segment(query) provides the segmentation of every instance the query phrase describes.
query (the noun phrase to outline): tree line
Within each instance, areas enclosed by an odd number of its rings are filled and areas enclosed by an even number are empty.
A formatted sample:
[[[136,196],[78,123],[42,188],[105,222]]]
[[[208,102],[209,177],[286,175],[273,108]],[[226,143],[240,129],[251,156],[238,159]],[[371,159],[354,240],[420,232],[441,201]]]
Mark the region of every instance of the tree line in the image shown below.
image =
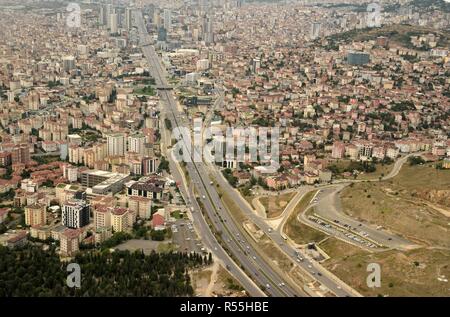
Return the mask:
[[[105,251],[96,251],[79,253],[70,263],[76,263],[80,265],[81,271],[81,288],[69,288],[66,283],[68,262],[61,261],[54,247],[46,251],[36,246],[28,246],[12,249],[0,246],[0,297],[12,296],[53,297],[132,296],[146,297],[151,296],[193,296],[194,292],[188,271],[213,263],[211,254],[205,256],[195,253],[152,253],[147,255],[142,252],[116,251],[112,253]]]

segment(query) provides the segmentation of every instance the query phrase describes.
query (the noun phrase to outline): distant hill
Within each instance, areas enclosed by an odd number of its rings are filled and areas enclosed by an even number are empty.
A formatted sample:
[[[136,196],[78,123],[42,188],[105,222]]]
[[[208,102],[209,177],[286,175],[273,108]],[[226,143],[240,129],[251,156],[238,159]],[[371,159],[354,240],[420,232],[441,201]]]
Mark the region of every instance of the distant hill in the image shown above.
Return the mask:
[[[381,35],[389,38],[390,42],[409,48],[413,48],[410,41],[410,36],[415,36],[432,33],[439,36],[440,40],[437,46],[444,47],[448,47],[450,44],[450,31],[432,29],[430,28],[412,25],[400,24],[402,25],[390,25],[379,28],[373,28],[357,29],[342,33],[333,35],[328,38],[335,43],[343,42],[346,43],[353,41],[365,41],[374,40]]]

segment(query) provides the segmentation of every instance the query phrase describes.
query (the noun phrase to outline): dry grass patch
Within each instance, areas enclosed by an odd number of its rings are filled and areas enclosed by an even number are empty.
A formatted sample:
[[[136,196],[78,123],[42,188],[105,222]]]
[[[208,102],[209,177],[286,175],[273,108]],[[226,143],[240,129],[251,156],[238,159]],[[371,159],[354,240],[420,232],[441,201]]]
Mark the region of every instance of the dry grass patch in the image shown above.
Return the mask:
[[[327,235],[320,231],[306,225],[297,220],[297,216],[308,206],[310,201],[313,197],[317,191],[313,191],[308,193],[300,200],[299,204],[295,207],[293,212],[290,216],[285,225],[284,230],[285,234],[297,244],[306,244],[312,242],[318,242],[324,239]]]
[[[374,224],[383,226],[417,243],[432,246],[450,247],[450,218],[445,216],[443,212],[435,208],[426,200],[418,197],[427,190],[443,190],[450,187],[450,171],[439,171],[424,164],[424,166],[405,166],[399,175],[392,180],[375,183],[356,183],[343,190],[341,194],[343,211],[351,216]]]
[[[333,257],[322,264],[334,274],[365,296],[450,296],[449,283],[439,281],[438,277],[450,278],[450,251],[446,250],[430,249],[423,248],[404,252],[394,250],[375,253],[369,253],[356,248],[336,239],[332,238],[320,246]],[[367,269],[368,263],[378,263],[381,267],[381,287],[372,289],[367,287],[366,280],[368,274]]]
[[[272,218],[280,216],[288,204],[295,195],[297,193],[293,192],[292,193],[288,193],[280,195],[275,196],[269,195],[271,196],[264,196],[259,198],[260,203],[264,206],[268,218]]]

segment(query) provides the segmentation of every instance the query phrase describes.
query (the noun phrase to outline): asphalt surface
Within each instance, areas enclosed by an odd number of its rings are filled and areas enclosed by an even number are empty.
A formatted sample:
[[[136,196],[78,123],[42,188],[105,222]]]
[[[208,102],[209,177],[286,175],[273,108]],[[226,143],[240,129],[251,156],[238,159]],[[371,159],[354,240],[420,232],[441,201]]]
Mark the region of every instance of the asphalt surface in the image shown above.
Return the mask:
[[[203,253],[202,249],[203,245],[200,241],[194,229],[193,230],[192,222],[188,220],[182,219],[177,219],[173,225],[175,226],[172,237],[172,241],[179,246],[179,252],[190,252]]]
[[[377,229],[377,225],[372,225],[355,219],[342,213],[341,202],[339,197],[339,193],[346,185],[338,185],[332,187],[323,189],[317,199],[317,203],[311,203],[309,207],[315,207],[315,213],[335,224],[337,219],[339,225],[343,226],[345,225],[354,232],[359,233],[363,232],[369,235],[365,238],[368,238],[375,241],[379,244],[385,247],[403,250],[409,249],[414,246],[414,244],[403,238],[382,229]],[[347,241],[348,237],[341,237]],[[354,243],[356,241],[349,241]]]
[[[271,296],[300,296],[305,294],[292,288],[285,279],[272,269],[245,238],[225,208],[215,189],[209,183],[209,178],[203,163],[193,163],[192,158],[192,153],[188,153],[189,158],[185,166],[191,181],[190,186],[182,186],[181,191],[188,203],[193,209],[192,216],[203,242],[212,250],[215,255],[223,261],[229,271],[242,283],[244,288],[252,295],[262,295],[260,289],[247,277],[249,276],[259,285],[265,287],[265,292]],[[151,72],[159,88],[168,86],[164,70],[146,32],[141,11],[135,11],[134,16],[140,35],[143,53],[151,65]],[[166,105],[165,113],[172,124],[173,129],[179,126],[189,126],[184,123],[178,111],[174,95],[171,90],[163,90],[159,89],[158,92],[162,102]],[[201,208],[194,195],[194,186],[198,193],[206,215],[211,221],[215,231],[220,233],[221,239],[241,267],[245,269],[245,273],[241,270],[223,249],[215,238],[202,215]],[[176,165],[172,162],[173,172],[178,179],[183,179]],[[168,159],[172,161],[172,155]]]
[[[258,216],[253,212],[248,204],[242,197],[228,182],[222,175],[220,171],[212,167],[211,168],[211,172],[213,172],[217,182],[225,189],[227,193],[238,207],[245,213],[246,217],[258,226],[266,235],[272,239],[287,256],[299,266],[311,274],[311,277],[325,286],[339,297],[354,296],[358,296],[358,294],[347,285],[332,274],[321,265],[294,247],[289,244],[281,232],[273,229],[267,224],[265,220]],[[305,194],[312,189],[309,187],[299,189]],[[298,258],[302,258],[304,261],[297,261]]]

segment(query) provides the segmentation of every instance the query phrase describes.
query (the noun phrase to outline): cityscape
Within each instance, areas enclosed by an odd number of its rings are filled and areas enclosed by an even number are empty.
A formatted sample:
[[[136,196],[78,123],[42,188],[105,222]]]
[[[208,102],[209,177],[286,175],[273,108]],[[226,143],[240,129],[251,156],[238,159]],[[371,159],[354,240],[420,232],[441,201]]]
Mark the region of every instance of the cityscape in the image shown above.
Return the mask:
[[[450,46],[450,1],[439,0],[0,0],[0,297],[217,297],[224,298],[299,297],[450,297]],[[192,304],[179,311],[202,311],[203,307]],[[225,305],[225,311],[239,308]]]

